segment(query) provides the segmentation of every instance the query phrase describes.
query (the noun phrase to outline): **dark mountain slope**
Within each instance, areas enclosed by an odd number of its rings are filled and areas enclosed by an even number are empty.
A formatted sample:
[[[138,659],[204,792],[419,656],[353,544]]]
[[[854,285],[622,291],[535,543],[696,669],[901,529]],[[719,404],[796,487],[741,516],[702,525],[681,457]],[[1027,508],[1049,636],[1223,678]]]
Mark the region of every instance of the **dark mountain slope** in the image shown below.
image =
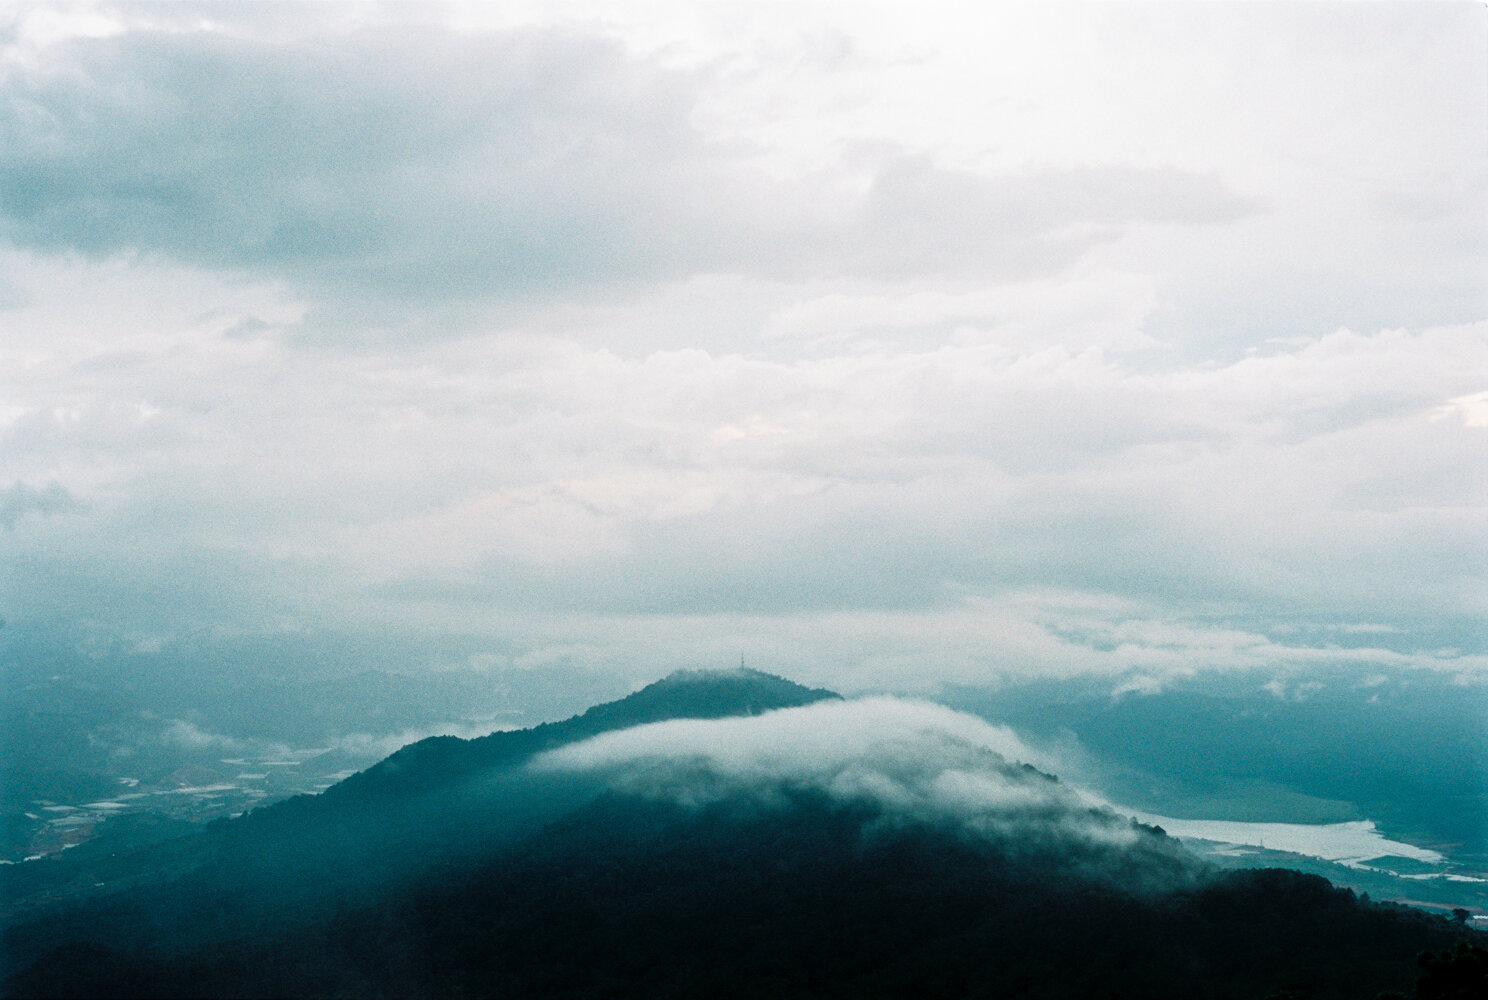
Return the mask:
[[[320,796],[328,802],[375,799],[387,795],[425,794],[437,788],[528,759],[538,753],[610,731],[671,719],[708,719],[751,714],[842,698],[832,691],[808,688],[769,674],[742,668],[732,671],[680,671],[617,701],[601,704],[567,720],[516,731],[498,732],[473,740],[436,736],[405,747],[381,762],[339,783]]]
[[[1382,990],[1410,990],[1418,954],[1482,935],[1416,911],[1365,904],[1318,878],[1283,872],[1214,873],[1160,832],[1087,805],[1054,778],[996,755],[937,708],[882,700],[854,703],[753,672],[678,675],[562,723],[470,741],[425,740],[323,796],[297,798],[130,855],[127,877],[33,901],[6,921],[0,946],[6,996],[465,996],[469,997],[936,996],[1264,998],[1282,989],[1313,998],[1373,997]],[[630,727],[677,718],[715,719],[799,706],[757,719],[645,729]],[[526,766],[534,755],[608,732],[615,734]]]
[[[1445,921],[1405,909],[1368,906],[1322,879],[1274,869],[1197,878],[1152,834],[1131,853],[1090,849],[1078,856],[1066,844],[1039,846],[977,837],[932,824],[885,824],[873,810],[844,809],[804,795],[782,810],[756,810],[732,801],[696,811],[631,800],[605,800],[549,830],[545,838],[460,884],[435,887],[373,922],[430,957],[437,990],[474,995],[560,996],[935,996],[1260,998],[1288,989],[1313,998],[1373,997],[1384,989],[1410,990],[1421,950],[1447,947],[1457,934]],[[1142,889],[1115,861],[1142,869]],[[368,926],[352,933],[353,939],[374,936]]]
[[[1418,911],[1369,905],[1315,877],[1275,870],[1197,877],[1150,831],[1135,852],[1150,887],[1134,890],[1120,873],[1102,877],[1097,846],[1077,858],[1056,844],[1040,849],[925,823],[897,821],[870,807],[848,808],[805,792],[768,807],[737,797],[697,808],[626,796],[603,796],[512,849],[470,866],[429,872],[414,886],[338,912],[306,931],[261,924],[200,947],[124,949],[98,942],[70,945],[9,982],[11,996],[53,995],[80,988],[95,996],[699,997],[982,997],[1224,1000],[1275,996],[1337,1000],[1413,990],[1419,955],[1477,935]]]
[[[433,866],[458,864],[489,855],[600,794],[594,780],[528,775],[519,766],[537,753],[606,732],[670,718],[720,718],[808,704],[840,696],[755,671],[681,672],[564,721],[472,740],[436,736],[404,748],[384,761],[317,796],[298,796],[171,841],[105,854],[100,848],[0,869],[0,913],[7,917],[2,955],[17,965],[32,960],[53,941],[82,936],[104,944],[141,947],[153,940],[176,940],[183,946],[215,939],[232,927],[260,920],[296,927],[312,924],[336,909],[407,884]]]

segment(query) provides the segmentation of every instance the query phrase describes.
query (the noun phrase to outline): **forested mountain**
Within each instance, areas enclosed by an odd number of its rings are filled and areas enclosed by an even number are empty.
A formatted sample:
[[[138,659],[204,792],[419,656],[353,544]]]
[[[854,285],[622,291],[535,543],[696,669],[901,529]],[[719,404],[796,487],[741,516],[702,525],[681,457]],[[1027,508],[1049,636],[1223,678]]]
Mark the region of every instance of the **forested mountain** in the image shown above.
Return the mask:
[[[4,869],[6,996],[676,996],[1363,997],[1415,991],[1419,958],[1483,936],[1449,920],[1402,907],[1373,905],[1314,876],[1275,870],[1216,873],[1162,833],[1089,804],[1054,778],[989,749],[990,730],[940,707],[882,699],[858,704],[755,672],[677,675],[567,721],[468,741],[442,737],[417,743],[316,797],[304,796],[113,855],[103,849]],[[1431,967],[1443,982],[1478,960],[1472,950]]]

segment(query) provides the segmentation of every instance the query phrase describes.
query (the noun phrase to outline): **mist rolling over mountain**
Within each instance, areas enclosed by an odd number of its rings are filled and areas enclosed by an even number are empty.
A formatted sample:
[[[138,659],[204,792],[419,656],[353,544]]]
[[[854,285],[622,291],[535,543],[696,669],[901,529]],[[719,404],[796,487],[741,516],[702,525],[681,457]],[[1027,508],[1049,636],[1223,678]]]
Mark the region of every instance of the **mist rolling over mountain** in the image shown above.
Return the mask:
[[[78,852],[5,869],[7,996],[305,995],[646,996],[784,992],[791,995],[1264,996],[1285,988],[1318,998],[1413,987],[1418,955],[1485,938],[1458,920],[1364,902],[1316,877],[1281,870],[1221,871],[1154,827],[1140,824],[1017,757],[1028,751],[1011,732],[934,704],[883,698],[852,701],[756,672],[679,674],[563,722],[474,739],[428,738],[327,790],[111,854]]]
[[[0,10],[0,982],[15,995],[809,995],[1442,996],[1479,952],[1444,953],[1488,924],[1488,132],[1488,7],[1464,3],[1327,4],[548,0],[236,4],[30,0]]]

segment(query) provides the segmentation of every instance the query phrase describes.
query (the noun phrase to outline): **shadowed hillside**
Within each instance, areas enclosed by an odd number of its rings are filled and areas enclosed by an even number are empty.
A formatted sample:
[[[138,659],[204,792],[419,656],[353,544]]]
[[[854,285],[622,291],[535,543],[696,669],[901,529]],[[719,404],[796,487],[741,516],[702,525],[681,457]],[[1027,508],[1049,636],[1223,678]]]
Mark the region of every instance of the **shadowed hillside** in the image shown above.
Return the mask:
[[[59,878],[15,901],[5,936],[8,996],[469,996],[473,997],[902,996],[1345,998],[1414,992],[1418,956],[1482,937],[1452,921],[1401,907],[1371,905],[1317,877],[1276,870],[1216,873],[1160,831],[1090,805],[1055,779],[988,748],[997,733],[939,706],[882,699],[854,703],[754,672],[678,675],[562,723],[474,740],[424,740],[320,797],[302,797],[117,860],[86,859],[102,887]]]

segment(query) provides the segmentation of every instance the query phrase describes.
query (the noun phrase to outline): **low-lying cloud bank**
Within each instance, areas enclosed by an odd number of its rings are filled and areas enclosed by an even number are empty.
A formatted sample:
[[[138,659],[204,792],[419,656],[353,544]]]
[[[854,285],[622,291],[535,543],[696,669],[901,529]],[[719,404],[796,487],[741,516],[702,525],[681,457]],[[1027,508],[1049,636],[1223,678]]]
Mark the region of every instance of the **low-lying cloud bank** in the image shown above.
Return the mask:
[[[769,803],[785,802],[793,793],[816,793],[845,806],[870,806],[889,818],[949,825],[996,839],[1019,840],[1035,850],[1073,842],[1089,847],[1129,847],[1144,836],[1134,824],[1030,764],[1045,762],[1010,730],[934,704],[891,698],[873,698],[845,702],[826,702],[749,717],[714,720],[673,720],[610,733],[543,754],[531,765],[539,771],[599,774],[617,791],[699,805],[741,794]]]

